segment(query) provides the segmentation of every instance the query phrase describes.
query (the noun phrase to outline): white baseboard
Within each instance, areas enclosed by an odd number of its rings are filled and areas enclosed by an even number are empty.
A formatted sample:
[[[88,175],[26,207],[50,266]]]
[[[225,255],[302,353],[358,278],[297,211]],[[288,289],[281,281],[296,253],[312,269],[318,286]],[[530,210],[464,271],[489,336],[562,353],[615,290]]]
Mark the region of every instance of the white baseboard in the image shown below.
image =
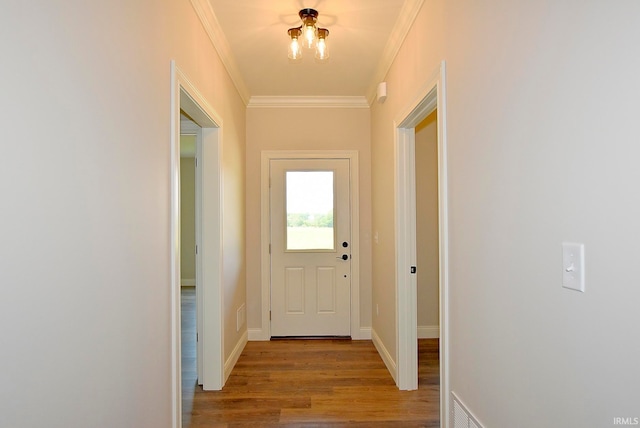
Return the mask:
[[[248,341],[269,341],[270,337],[260,328],[248,328]],[[371,340],[371,327],[361,327],[357,333],[352,335],[352,340]]]
[[[261,328],[249,328],[248,331],[248,340],[251,341],[269,341],[270,339]]]
[[[352,340],[371,340],[371,327],[362,327],[354,334],[352,334]]]
[[[372,341],[377,350],[390,373],[397,385],[397,366],[393,358],[384,345],[379,337],[373,329],[371,331]]]
[[[196,279],[194,278],[182,278],[181,281],[181,286],[195,286],[196,284]]]
[[[424,339],[439,338],[440,333],[440,329],[438,325],[434,325],[436,326],[418,326],[417,329],[417,335],[418,339]]]
[[[236,345],[228,359],[225,361],[224,368],[224,380],[223,384],[226,382],[239,358],[243,350],[247,343],[248,339],[248,333],[245,331]]]

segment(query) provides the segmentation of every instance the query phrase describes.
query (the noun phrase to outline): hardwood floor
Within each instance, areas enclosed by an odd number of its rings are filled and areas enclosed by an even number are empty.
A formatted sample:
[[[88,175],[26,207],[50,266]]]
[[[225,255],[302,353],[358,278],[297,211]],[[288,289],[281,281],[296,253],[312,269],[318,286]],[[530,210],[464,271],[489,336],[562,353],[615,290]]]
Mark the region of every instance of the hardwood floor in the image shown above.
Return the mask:
[[[264,427],[339,427],[343,426],[366,427],[439,427],[439,372],[437,339],[419,340],[419,389],[415,391],[399,391],[371,341],[331,340],[321,339],[299,340],[282,340],[248,343],[222,391],[204,391],[196,385],[195,368],[195,340],[192,340],[191,349],[186,348],[184,329],[191,324],[183,322],[183,428],[259,426]],[[184,303],[191,301],[195,312],[195,294],[192,289],[183,289],[183,321],[191,310]]]

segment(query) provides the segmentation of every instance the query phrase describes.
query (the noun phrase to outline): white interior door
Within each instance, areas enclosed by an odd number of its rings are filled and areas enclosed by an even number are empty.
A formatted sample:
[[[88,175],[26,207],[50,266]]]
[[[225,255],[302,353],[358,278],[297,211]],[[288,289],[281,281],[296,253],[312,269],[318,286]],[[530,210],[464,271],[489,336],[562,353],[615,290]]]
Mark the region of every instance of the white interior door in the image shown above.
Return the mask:
[[[271,336],[350,336],[351,280],[350,159],[272,159],[270,164],[271,292]]]

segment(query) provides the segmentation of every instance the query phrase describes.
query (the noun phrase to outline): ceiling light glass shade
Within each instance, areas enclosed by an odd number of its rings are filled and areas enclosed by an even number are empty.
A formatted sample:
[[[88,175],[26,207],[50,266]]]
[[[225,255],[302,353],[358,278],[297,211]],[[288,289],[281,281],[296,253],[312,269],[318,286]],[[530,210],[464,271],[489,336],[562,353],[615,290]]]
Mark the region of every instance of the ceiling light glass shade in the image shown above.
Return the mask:
[[[299,15],[303,23],[302,26],[303,41],[305,48],[313,48],[315,44],[316,40],[317,29],[316,24],[318,13],[315,9],[307,8],[300,10]]]
[[[306,48],[313,48],[316,37],[316,29],[315,24],[312,23],[311,25],[304,25],[303,28],[304,40],[304,44]]]
[[[299,39],[301,32],[300,28],[293,28],[288,31],[291,38],[291,41],[289,45],[288,52],[288,58],[292,61],[299,61],[302,57],[302,47],[300,43]]]
[[[318,28],[317,33],[318,38],[316,44],[315,58],[319,61],[326,61],[329,57],[329,53],[328,48],[326,43],[326,39],[329,34],[329,30],[322,28]]]
[[[302,57],[302,52],[303,48],[309,49],[313,48],[315,51],[315,57],[316,61],[323,62],[329,58],[329,53],[326,41],[329,34],[329,30],[325,28],[318,28],[317,23],[318,12],[310,8],[306,8],[299,11],[299,16],[302,22],[299,27],[289,28],[288,33],[290,38],[290,42],[288,50],[288,58],[293,62],[298,62]]]

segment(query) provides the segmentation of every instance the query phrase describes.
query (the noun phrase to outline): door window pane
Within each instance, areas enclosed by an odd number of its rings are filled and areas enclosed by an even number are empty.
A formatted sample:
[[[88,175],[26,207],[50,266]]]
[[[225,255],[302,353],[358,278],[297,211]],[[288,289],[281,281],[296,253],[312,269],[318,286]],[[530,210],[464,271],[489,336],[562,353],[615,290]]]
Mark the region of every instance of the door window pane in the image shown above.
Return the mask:
[[[334,171],[286,171],[286,219],[287,223],[286,234],[287,250],[334,250],[334,180]]]

